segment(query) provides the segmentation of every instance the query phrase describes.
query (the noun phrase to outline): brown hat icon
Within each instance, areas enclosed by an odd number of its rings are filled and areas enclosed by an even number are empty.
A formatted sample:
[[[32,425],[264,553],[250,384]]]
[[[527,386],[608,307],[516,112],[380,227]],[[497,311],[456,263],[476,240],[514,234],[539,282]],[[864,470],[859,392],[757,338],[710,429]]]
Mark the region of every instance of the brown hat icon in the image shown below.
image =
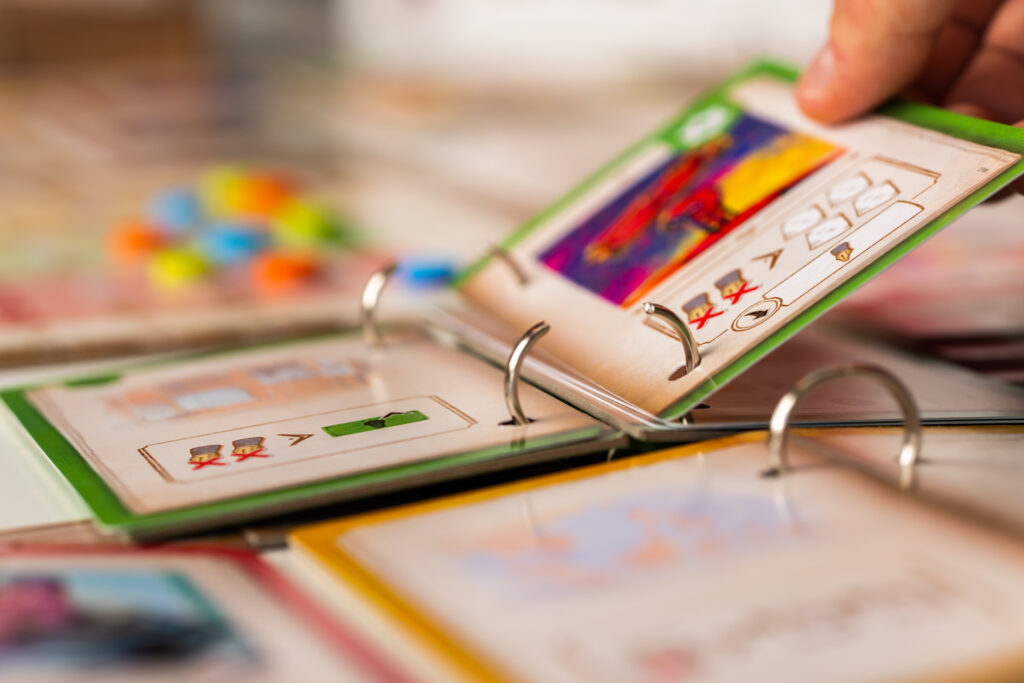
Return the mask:
[[[845,262],[849,260],[851,255],[852,255],[853,249],[849,243],[844,241],[831,249],[830,252],[838,261]]]

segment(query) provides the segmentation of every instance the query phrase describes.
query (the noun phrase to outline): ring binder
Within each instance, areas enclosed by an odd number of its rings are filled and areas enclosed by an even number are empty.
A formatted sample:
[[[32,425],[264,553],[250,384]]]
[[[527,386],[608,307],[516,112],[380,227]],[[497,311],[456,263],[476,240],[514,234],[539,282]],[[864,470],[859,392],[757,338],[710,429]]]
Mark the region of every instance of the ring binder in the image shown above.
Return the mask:
[[[501,261],[513,272],[520,286],[528,284],[529,278],[522,267],[508,252],[505,248],[499,245],[495,245],[490,249],[489,254]]]
[[[685,365],[673,372],[669,379],[674,380],[692,372],[701,362],[701,358],[697,343],[684,322],[670,309],[662,305],[650,302],[644,302],[641,307],[645,314],[661,318],[667,322],[676,330],[684,349]],[[679,372],[685,368],[684,373]]]
[[[788,468],[786,449],[788,438],[788,428],[792,415],[800,401],[811,391],[820,385],[834,380],[852,377],[862,377],[874,380],[890,391],[897,401],[903,414],[905,426],[903,440],[897,460],[900,466],[900,488],[905,490],[911,488],[914,482],[914,469],[919,459],[922,440],[922,432],[919,412],[912,395],[904,383],[887,370],[876,366],[861,364],[847,364],[818,369],[804,376],[779,400],[770,418],[768,444],[771,467],[768,471],[774,474],[783,474]]]
[[[509,421],[501,423],[505,425],[525,425],[532,421],[523,411],[519,398],[518,389],[522,364],[531,347],[542,337],[550,331],[550,327],[547,323],[542,321],[534,325],[520,337],[509,356],[505,369],[504,384],[505,401],[511,417]]]
[[[399,265],[393,261],[376,271],[371,275],[363,289],[360,301],[360,317],[363,336],[365,342],[368,346],[378,348],[383,346],[383,340],[377,323],[376,314],[380,296],[382,291]]]

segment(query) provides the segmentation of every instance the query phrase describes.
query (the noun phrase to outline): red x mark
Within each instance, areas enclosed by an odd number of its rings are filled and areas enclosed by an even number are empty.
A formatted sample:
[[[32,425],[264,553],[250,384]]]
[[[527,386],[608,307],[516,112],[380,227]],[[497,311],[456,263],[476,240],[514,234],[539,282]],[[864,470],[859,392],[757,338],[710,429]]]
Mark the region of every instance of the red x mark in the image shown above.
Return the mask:
[[[702,329],[705,324],[712,318],[723,315],[724,311],[715,312],[713,308],[711,308],[703,315],[697,318],[690,320],[690,324],[695,324],[698,330]]]
[[[221,456],[217,456],[210,460],[203,462],[192,462],[192,470],[195,471],[207,466],[215,465],[216,466],[224,466],[228,463],[220,462]]]
[[[232,455],[236,457],[236,462],[241,462],[247,459],[257,457],[261,458],[265,458],[270,457],[270,454],[264,453],[264,449],[260,449],[249,453],[232,453]]]
[[[723,299],[729,299],[733,305],[737,305],[743,294],[753,292],[759,288],[756,286],[748,288],[749,283],[744,282],[740,290],[731,294],[723,296]]]

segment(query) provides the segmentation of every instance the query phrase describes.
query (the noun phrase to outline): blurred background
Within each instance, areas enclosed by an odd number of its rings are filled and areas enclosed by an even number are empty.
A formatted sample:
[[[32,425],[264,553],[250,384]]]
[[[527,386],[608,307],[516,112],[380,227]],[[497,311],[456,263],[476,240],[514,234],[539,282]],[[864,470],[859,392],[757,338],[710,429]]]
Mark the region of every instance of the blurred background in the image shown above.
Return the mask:
[[[270,162],[312,179],[349,206],[376,238],[474,253],[684,103],[693,91],[764,53],[803,63],[824,37],[828,2],[796,0],[780,5],[749,0],[703,3],[680,0],[564,0],[560,2],[447,0],[0,0],[0,228],[4,242],[0,273],[101,260],[94,235],[132,211],[154,191],[187,178],[209,163]],[[420,222],[437,210],[436,230],[450,230],[457,240],[440,239],[429,230],[407,230],[411,203]],[[463,196],[466,207],[434,206],[438,183]],[[355,193],[348,183],[357,180],[371,187]]]
[[[212,236],[235,251],[194,251],[191,237],[156,235],[147,221],[167,190],[205,188],[212,169],[255,169],[288,178],[289,191],[322,207],[298,216],[299,242],[319,250],[325,240],[334,248],[429,255],[444,267],[464,264],[681,107],[698,91],[762,55],[804,65],[824,41],[831,3],[821,0],[770,3],[746,0],[371,0],[0,0],[0,363],[64,356],[93,340],[117,338],[120,351],[142,338],[135,322],[166,309],[207,317],[204,333],[226,325],[225,306],[236,309],[235,327],[267,327],[284,316],[258,298],[274,283],[321,277],[295,288],[295,299],[352,292],[363,280],[368,259],[330,259],[331,276],[322,276],[324,265],[290,253],[250,259],[246,249],[257,250],[248,233]],[[1024,311],[1014,298],[999,295],[1023,285],[1014,227],[1019,197],[1006,208],[984,207],[899,267],[869,287],[844,311],[896,331],[914,312],[933,307],[909,336],[928,338],[922,348],[942,350],[949,335],[982,339],[981,355],[992,356],[991,335],[1024,331]],[[1018,341],[995,371],[1014,381],[1024,381]],[[155,338],[186,337],[181,316],[147,327]],[[987,263],[984,283],[971,278],[969,264]],[[307,322],[325,310],[310,308]],[[283,229],[294,237],[296,220]]]

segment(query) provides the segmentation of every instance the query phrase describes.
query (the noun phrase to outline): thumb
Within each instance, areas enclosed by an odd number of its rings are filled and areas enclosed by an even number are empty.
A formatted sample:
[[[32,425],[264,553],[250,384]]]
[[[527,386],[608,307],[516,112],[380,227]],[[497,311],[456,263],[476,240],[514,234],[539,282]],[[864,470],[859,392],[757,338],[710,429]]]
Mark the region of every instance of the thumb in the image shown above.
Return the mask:
[[[951,16],[955,7],[955,0],[835,0],[829,41],[800,79],[797,89],[797,98],[805,113],[815,118],[829,122],[840,121],[868,111],[909,84],[925,64],[940,29]]]

